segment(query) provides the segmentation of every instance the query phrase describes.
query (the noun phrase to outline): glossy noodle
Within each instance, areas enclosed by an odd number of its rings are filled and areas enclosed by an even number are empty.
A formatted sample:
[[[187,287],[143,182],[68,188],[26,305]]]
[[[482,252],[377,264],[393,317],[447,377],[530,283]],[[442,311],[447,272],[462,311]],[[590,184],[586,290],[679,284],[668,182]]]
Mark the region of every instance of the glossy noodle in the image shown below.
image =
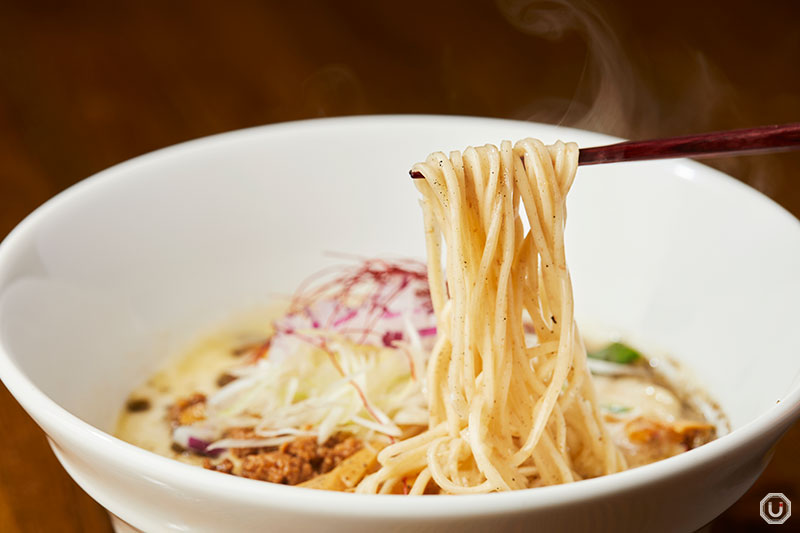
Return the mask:
[[[428,258],[428,276],[439,332],[427,366],[428,429],[413,438],[390,445],[379,454],[380,469],[358,485],[359,492],[389,492],[402,480],[414,480],[409,493],[422,493],[431,479],[445,493],[480,493],[558,484],[625,470],[625,460],[605,429],[586,363],[586,352],[574,320],[572,288],[564,251],[565,199],[577,171],[578,149],[575,143],[547,145],[530,138],[513,144],[505,140],[499,148],[489,145],[446,155],[436,152],[413,168],[426,178],[415,181],[422,195]],[[532,321],[535,337],[525,334],[527,321]]]

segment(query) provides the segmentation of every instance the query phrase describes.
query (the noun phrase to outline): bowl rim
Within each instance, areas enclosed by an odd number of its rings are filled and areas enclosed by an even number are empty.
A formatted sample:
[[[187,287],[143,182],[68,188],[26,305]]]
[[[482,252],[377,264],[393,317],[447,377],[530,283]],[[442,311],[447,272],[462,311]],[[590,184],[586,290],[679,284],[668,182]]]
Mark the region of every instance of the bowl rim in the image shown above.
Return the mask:
[[[568,505],[642,487],[656,480],[680,475],[746,447],[769,433],[782,430],[800,416],[800,381],[796,378],[784,398],[741,427],[697,449],[651,464],[614,474],[567,484],[493,494],[400,498],[389,495],[367,495],[322,491],[268,483],[217,473],[161,456],[123,441],[85,422],[59,405],[38,388],[13,360],[0,337],[0,377],[15,398],[44,430],[58,443],[64,438],[84,455],[95,456],[118,468],[136,471],[143,477],[168,480],[174,486],[220,499],[237,501],[250,506],[278,505],[289,511],[308,511],[308,501],[314,501],[315,513],[335,516],[443,518],[498,515],[523,509]],[[574,131],[615,142],[622,139],[583,130],[509,119],[440,115],[368,115],[303,120],[257,126],[194,139],[144,154],[112,166],[73,185],[46,201],[16,226],[0,244],[0,279],[13,261],[16,248],[49,212],[93,187],[112,186],[124,171],[206,148],[210,145],[219,146],[266,132],[280,134],[295,129],[327,127],[332,128],[391,125],[411,122],[417,124],[429,121],[492,126],[526,124],[562,135]],[[691,179],[703,186],[742,189],[757,202],[766,202],[771,210],[782,213],[800,236],[800,221],[773,200],[741,182],[714,169],[686,158],[659,162],[668,165],[687,165],[696,171]]]

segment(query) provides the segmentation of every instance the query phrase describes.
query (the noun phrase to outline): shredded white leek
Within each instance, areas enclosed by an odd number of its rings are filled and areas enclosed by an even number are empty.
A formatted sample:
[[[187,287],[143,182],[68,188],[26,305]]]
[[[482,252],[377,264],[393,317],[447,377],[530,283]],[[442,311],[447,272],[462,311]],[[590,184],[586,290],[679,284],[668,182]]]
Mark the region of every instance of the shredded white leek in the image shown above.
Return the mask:
[[[426,357],[418,337],[409,334],[410,341],[397,348],[360,345],[332,333],[326,350],[310,344],[301,345],[293,355],[274,362],[268,357],[238,372],[241,376],[210,396],[204,426],[215,426],[220,438],[225,429],[240,426],[243,418],[253,420],[257,437],[265,439],[314,434],[321,443],[345,427],[362,437],[369,431],[395,438],[402,434],[401,426],[427,424],[426,402],[423,392],[424,373],[417,370],[424,367]],[[214,443],[214,447],[239,447],[260,445],[246,439],[225,439]],[[412,365],[416,367],[416,378],[412,376]]]

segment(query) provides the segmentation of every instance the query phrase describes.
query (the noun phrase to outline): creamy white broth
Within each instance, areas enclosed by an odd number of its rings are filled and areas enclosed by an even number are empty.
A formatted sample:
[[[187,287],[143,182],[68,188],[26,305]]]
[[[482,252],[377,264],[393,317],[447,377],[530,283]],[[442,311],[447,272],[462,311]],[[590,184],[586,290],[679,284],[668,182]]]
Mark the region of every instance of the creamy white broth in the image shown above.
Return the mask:
[[[250,313],[233,321],[231,325],[219,329],[216,333],[206,336],[185,351],[169,357],[163,367],[144,383],[137,387],[129,396],[128,405],[143,401],[149,404],[149,409],[132,411],[126,406],[119,415],[114,432],[115,436],[137,446],[158,454],[193,464],[201,464],[204,457],[174,451],[170,425],[166,418],[167,409],[177,400],[198,393],[209,395],[220,389],[218,379],[228,370],[241,365],[243,356],[234,354],[235,349],[262,342],[272,334],[271,320],[282,312],[282,306],[269,310]]]
[[[131,393],[129,403],[134,406],[138,403],[147,402],[150,408],[142,410],[122,409],[116,426],[115,435],[130,443],[158,454],[195,465],[201,465],[208,459],[200,454],[187,453],[174,446],[172,439],[172,429],[166,415],[170,405],[197,392],[210,396],[220,390],[220,377],[245,364],[248,355],[236,355],[242,348],[263,343],[272,334],[271,319],[280,314],[274,310],[269,313],[253,314],[201,340],[183,353],[169,359],[164,367]],[[667,425],[686,422],[707,423],[703,412],[710,409],[720,415],[712,422],[715,434],[725,433],[726,429],[721,413],[706,398],[693,398],[689,391],[682,391],[654,369],[644,360],[630,368],[631,375],[612,376],[604,375],[592,375],[598,402],[613,439],[626,455],[631,466],[636,466],[674,454],[675,449],[645,445],[634,445],[627,437],[625,429],[627,423],[638,417],[662,422]],[[595,347],[601,343],[586,343]]]
[[[332,490],[352,490],[374,468],[378,449],[417,434],[424,440],[431,420],[426,386],[433,375],[427,361],[436,345],[449,340],[438,328],[424,264],[410,260],[368,260],[327,273],[330,277],[302,286],[290,301],[258,313],[251,313],[206,336],[185,351],[170,358],[160,370],[133,391],[119,417],[115,434],[124,440],[164,456],[230,474],[277,483],[296,484]],[[605,337],[605,342],[587,342],[592,386],[582,379],[576,382],[585,393],[595,426],[613,447],[622,467],[634,467],[678,454],[711,440],[724,428],[709,413],[719,412],[697,387],[675,386],[690,382],[668,358],[660,356],[651,360],[632,347]],[[538,342],[533,325],[523,318],[526,345],[540,350],[530,360],[546,382],[552,344]],[[567,435],[562,447],[576,453],[584,452],[587,441]],[[536,487],[535,464],[520,472]],[[386,491],[408,490],[404,478],[398,478]],[[590,469],[576,478],[602,474]],[[524,436],[513,434],[507,436],[515,444]],[[427,486],[417,485],[416,493],[428,492]]]

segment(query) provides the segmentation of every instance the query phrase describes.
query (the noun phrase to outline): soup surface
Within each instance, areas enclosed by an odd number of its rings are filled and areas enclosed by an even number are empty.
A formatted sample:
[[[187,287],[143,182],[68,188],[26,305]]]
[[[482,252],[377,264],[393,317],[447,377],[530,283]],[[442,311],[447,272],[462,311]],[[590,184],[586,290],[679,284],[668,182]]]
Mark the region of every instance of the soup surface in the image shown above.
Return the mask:
[[[351,492],[364,477],[377,468],[377,453],[386,445],[418,435],[427,427],[425,363],[437,333],[422,265],[411,262],[391,263],[375,259],[334,279],[328,286],[314,292],[313,302],[296,297],[283,309],[249,315],[203,338],[190,349],[169,359],[166,365],[132,392],[119,417],[114,434],[134,445],[183,462],[226,473],[264,481]],[[667,458],[704,444],[727,429],[721,413],[698,388],[687,385],[681,370],[666,357],[648,357],[622,342],[587,342],[588,362],[602,418],[630,468]],[[403,494],[408,486],[402,483],[390,491]],[[532,328],[527,328],[531,343],[537,342]],[[348,287],[344,305],[340,288]],[[432,483],[426,493],[439,492]]]

